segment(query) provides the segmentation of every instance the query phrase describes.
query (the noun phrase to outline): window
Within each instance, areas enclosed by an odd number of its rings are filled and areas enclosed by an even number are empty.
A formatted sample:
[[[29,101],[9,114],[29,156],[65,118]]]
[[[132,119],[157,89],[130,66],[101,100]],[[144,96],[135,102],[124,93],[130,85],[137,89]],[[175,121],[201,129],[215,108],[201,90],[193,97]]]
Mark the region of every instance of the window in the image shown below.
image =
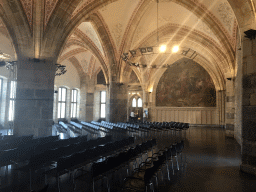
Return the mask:
[[[10,84],[10,95],[9,110],[9,121],[13,121],[14,119],[14,108],[15,104],[16,90],[16,83],[15,81],[11,81]]]
[[[58,95],[58,118],[65,118],[66,100],[66,96],[67,90],[66,88],[59,88]]]
[[[2,96],[2,88],[3,80],[4,79],[0,78],[0,112],[1,110]]]
[[[138,98],[138,107],[142,107],[142,99],[140,98]]]
[[[2,86],[3,80],[4,79],[0,78],[0,103],[1,105],[2,92]]]
[[[132,103],[132,107],[137,107],[137,102],[135,98],[133,98]]]
[[[73,89],[71,93],[71,118],[77,118],[77,104],[78,90],[74,89]]]
[[[101,99],[100,97],[101,102],[99,103],[101,103],[100,108],[100,116],[101,118],[105,118],[106,116],[105,112],[106,108],[106,91],[101,91],[100,93],[101,95]]]

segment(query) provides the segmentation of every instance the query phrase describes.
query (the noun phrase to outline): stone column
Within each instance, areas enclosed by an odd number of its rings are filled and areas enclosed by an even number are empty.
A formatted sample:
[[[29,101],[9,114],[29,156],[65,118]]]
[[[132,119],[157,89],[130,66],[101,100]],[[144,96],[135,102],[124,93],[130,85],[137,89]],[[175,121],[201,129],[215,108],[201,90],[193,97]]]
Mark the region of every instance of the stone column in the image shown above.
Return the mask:
[[[95,87],[95,83],[94,79],[90,78],[89,76],[85,76],[81,81],[80,83],[81,85],[80,106],[80,117],[79,119],[83,121],[87,121],[88,122],[93,121],[94,113],[94,97]]]
[[[216,99],[217,99],[216,103],[218,110],[219,125],[224,126],[225,122],[225,97],[226,91],[224,90],[220,90],[216,92],[217,96],[216,94]]]
[[[234,137],[234,127],[235,109],[235,103],[234,88],[234,84],[233,77],[232,79],[231,77],[226,80],[226,105],[225,110],[226,114],[225,123],[225,128],[226,136],[230,137]]]
[[[14,135],[20,136],[32,134],[36,137],[47,136],[51,135],[52,131],[53,117],[53,107],[54,89],[55,67],[55,62],[51,61],[39,61],[30,60],[27,58],[23,58],[18,61],[17,72],[17,84],[15,106],[14,129]]]
[[[242,163],[240,167],[242,171],[256,175],[256,39],[251,40],[244,37],[243,44],[243,85],[242,114]]]
[[[127,105],[128,101],[127,94],[127,85],[122,83],[111,82],[108,89],[107,93],[108,97],[107,95],[106,116],[106,120],[112,122],[126,122],[127,118]]]

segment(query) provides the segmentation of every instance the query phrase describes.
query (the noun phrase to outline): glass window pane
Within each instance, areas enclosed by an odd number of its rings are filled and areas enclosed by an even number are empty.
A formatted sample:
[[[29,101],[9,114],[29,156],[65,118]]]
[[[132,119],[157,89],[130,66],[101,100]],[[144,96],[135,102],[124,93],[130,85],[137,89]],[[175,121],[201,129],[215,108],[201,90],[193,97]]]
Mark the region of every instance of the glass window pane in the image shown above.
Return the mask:
[[[136,100],[137,99],[133,98],[132,103],[132,107],[136,107]]]
[[[16,90],[16,82],[15,81],[11,81],[11,85],[10,89],[11,87],[10,94],[10,98],[14,99],[15,98]]]
[[[58,95],[58,101],[61,101],[61,88],[59,88]]]
[[[0,79],[0,96],[1,98],[2,88],[2,79]]]
[[[101,103],[106,103],[106,91],[102,91],[101,94]]]
[[[138,107],[142,107],[142,99],[140,97],[138,100]]]
[[[61,103],[61,118],[65,118],[65,103]]]
[[[105,118],[105,105],[107,104],[101,104],[101,118]]]
[[[74,90],[72,90],[71,93],[71,102],[74,102]]]
[[[14,100],[10,100],[9,109],[9,121],[13,121],[14,119]]]
[[[73,106],[73,118],[77,117],[76,116],[76,103],[74,103]]]
[[[74,90],[74,102],[77,102],[77,95],[78,91],[76,90]]]
[[[61,112],[60,114],[61,110],[61,103],[58,103],[58,118],[62,117],[60,116]]]
[[[62,101],[66,101],[66,88],[62,88]]]
[[[73,117],[73,103],[71,103],[71,115],[70,115],[72,119]]]

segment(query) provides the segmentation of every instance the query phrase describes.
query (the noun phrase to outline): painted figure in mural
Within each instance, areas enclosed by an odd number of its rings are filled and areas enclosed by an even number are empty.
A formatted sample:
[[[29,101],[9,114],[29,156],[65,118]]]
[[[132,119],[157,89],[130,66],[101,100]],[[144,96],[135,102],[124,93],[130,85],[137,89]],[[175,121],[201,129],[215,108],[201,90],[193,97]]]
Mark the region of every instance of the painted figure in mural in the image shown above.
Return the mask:
[[[216,107],[216,93],[214,85],[212,80],[210,76],[205,69],[198,64],[191,60],[185,59],[177,63],[172,65],[171,67],[167,69],[161,78],[158,85],[156,95],[156,105],[159,106],[188,107]]]

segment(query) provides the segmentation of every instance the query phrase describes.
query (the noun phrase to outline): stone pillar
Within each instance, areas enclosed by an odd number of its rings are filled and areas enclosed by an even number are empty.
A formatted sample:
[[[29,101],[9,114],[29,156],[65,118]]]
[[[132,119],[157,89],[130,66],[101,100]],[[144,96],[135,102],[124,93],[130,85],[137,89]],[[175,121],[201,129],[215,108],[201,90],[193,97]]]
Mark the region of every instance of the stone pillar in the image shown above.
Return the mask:
[[[53,114],[54,83],[55,73],[55,62],[51,61],[34,61],[27,58],[18,60],[17,73],[17,84],[15,106],[14,129],[14,135],[20,136],[25,135],[33,134],[35,137],[48,136],[52,134]]]
[[[112,122],[126,122],[127,118],[127,105],[128,101],[127,94],[127,85],[122,83],[111,82],[108,89],[107,94],[106,116],[106,120]]]
[[[245,38],[243,42],[243,86],[242,115],[242,159],[241,170],[248,173],[256,175],[256,40],[254,39],[252,40]]]
[[[79,120],[82,121],[86,121],[86,98],[87,94],[85,85],[81,85],[80,92],[80,103],[79,116]]]
[[[80,86],[81,84],[80,107],[81,105],[80,112],[80,120],[89,122],[92,121],[93,121],[94,113],[94,99],[95,85],[95,81],[87,75],[82,79],[81,78]]]
[[[216,92],[217,96],[216,94],[217,101],[216,103],[217,105],[218,111],[219,125],[224,126],[225,124],[225,99],[226,91],[224,90],[220,90]]]
[[[92,121],[93,121],[93,117],[94,117],[93,113],[94,109],[94,93],[91,93],[87,92],[86,95],[86,104],[85,117],[85,121],[89,122]]]
[[[238,45],[237,56],[236,61],[237,71],[235,79],[235,122],[234,133],[234,137],[240,145],[241,147],[242,145],[242,109],[243,91],[242,83],[243,75],[243,51],[241,45]],[[240,46],[240,50],[239,48]]]
[[[235,109],[235,103],[234,88],[234,84],[233,77],[232,79],[231,77],[226,80],[226,101],[225,110],[226,114],[225,123],[225,128],[226,136],[230,137],[234,137],[234,127]]]

